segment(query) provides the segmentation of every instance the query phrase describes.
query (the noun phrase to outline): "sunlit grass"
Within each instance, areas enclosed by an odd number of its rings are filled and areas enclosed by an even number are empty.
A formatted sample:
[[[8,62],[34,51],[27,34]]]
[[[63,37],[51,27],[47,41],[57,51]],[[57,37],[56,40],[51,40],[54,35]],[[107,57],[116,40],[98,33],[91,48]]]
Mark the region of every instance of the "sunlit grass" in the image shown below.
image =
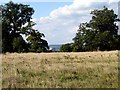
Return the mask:
[[[8,53],[4,55],[2,55],[2,69],[3,79],[2,83],[3,87],[7,87],[26,88],[40,88],[45,87],[49,88],[53,87],[54,88],[70,87],[75,88],[73,87],[84,88],[117,88],[118,86],[118,51],[112,51],[108,52],[106,51],[104,52],[90,52],[70,53],[20,53],[22,54],[14,53]]]

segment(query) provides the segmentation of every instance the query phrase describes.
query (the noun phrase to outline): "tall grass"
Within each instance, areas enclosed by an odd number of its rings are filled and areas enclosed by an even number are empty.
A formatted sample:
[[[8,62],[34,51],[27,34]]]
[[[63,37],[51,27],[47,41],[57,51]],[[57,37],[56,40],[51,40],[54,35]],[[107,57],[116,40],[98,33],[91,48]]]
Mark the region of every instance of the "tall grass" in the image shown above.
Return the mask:
[[[12,87],[21,88],[117,88],[118,86],[118,51],[112,51],[108,52],[107,51],[103,52],[90,52],[70,53],[20,53],[22,54],[14,53],[8,53],[4,55],[2,55],[2,73],[3,77],[2,80],[2,84],[3,88],[14,88]]]

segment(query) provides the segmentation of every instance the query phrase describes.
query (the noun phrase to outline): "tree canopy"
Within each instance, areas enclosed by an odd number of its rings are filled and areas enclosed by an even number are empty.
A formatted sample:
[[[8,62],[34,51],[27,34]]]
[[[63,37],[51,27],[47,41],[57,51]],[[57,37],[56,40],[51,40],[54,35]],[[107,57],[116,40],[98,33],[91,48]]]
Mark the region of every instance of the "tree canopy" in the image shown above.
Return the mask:
[[[116,50],[120,49],[120,35],[118,35],[118,26],[116,24],[119,20],[113,10],[109,10],[109,9],[105,7],[101,10],[95,10],[91,12],[92,16],[92,18],[89,23],[85,22],[87,23],[82,23],[80,24],[78,32],[76,34],[75,38],[73,38],[74,42],[74,48],[72,48],[78,51],[87,51],[102,50],[100,51],[109,50]]]
[[[32,41],[39,41],[35,43],[38,44],[35,47],[36,49],[32,51],[36,52],[36,50],[41,48],[41,51],[47,51],[48,44],[45,45],[47,46],[44,46],[45,42],[47,43],[47,41],[42,39],[42,33],[39,32],[39,31],[32,28],[35,24],[32,20],[31,22],[32,16],[34,13],[34,9],[28,5],[26,5],[14,3],[11,0],[10,2],[0,6],[2,9],[2,52],[21,52],[28,51],[31,47],[32,49],[32,43],[30,43],[26,42],[24,38],[23,39],[22,35],[26,35],[26,37],[31,36],[33,38],[37,38],[37,40],[33,39],[35,40],[32,39]],[[34,31],[37,35],[38,36],[33,36],[32,34]],[[39,45],[40,43],[38,42],[42,42],[41,45]],[[43,48],[46,48],[46,50],[43,50]]]
[[[45,37],[43,33],[39,33],[37,30],[33,30],[27,38],[28,44],[30,44],[30,46],[31,46],[29,50],[33,52],[45,52],[49,50],[48,44],[47,41],[42,39],[42,37]]]
[[[60,47],[60,51],[63,52],[72,52],[72,49],[71,44],[67,43],[69,44],[65,44]]]
[[[118,35],[118,29],[117,22],[120,21],[118,18],[118,17],[114,12],[113,10],[109,10],[107,7],[103,7],[105,8],[99,10],[95,10],[91,11],[90,15],[91,14],[92,14],[92,18],[89,22],[81,23],[79,26],[78,32],[77,32],[75,37],[73,39],[74,43],[71,43],[71,45],[62,45],[61,51],[66,51],[66,49],[71,47],[73,52],[88,51],[95,51],[99,50],[102,51],[109,50],[107,51],[112,50],[120,50],[120,35]]]

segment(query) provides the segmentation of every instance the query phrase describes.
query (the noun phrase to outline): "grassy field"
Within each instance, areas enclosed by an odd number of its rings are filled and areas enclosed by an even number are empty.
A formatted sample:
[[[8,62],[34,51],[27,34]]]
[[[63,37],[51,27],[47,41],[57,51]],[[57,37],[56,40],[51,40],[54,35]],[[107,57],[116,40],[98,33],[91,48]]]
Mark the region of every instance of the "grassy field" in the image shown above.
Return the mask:
[[[2,55],[2,73],[3,75],[2,80],[3,78],[2,84],[3,88],[9,87],[26,88],[44,88],[42,87],[49,88],[75,88],[117,88],[118,86],[118,51],[112,51],[108,52],[106,51],[104,52],[90,52],[70,53],[20,53],[22,54],[14,53],[9,53]]]

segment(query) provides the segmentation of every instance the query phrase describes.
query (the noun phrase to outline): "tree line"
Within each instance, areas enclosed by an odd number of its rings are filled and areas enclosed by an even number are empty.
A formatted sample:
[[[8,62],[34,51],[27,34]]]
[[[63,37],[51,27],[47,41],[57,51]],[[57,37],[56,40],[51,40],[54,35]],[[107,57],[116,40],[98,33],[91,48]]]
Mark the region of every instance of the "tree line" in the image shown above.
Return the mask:
[[[26,5],[14,3],[11,0],[10,2],[0,6],[0,7],[2,10],[2,16],[0,13],[0,25],[2,22],[2,53],[9,52],[48,52],[49,50],[48,42],[42,38],[46,36],[45,35],[37,30],[36,30],[32,27],[37,24],[36,23],[32,21],[32,16],[34,13],[35,12],[33,8],[28,5]],[[102,8],[104,9],[99,10],[95,10],[91,11],[92,17],[92,18],[89,22],[81,23],[79,26],[78,32],[77,32],[75,37],[73,39],[74,42],[72,43],[68,43],[61,46],[60,51],[63,52],[73,52],[90,51],[94,51],[101,50],[99,51],[110,50],[120,50],[120,35],[118,35],[118,27],[116,23],[119,21],[118,17],[114,12],[113,10],[110,10],[106,7]],[[24,39],[23,37],[24,35]]]

